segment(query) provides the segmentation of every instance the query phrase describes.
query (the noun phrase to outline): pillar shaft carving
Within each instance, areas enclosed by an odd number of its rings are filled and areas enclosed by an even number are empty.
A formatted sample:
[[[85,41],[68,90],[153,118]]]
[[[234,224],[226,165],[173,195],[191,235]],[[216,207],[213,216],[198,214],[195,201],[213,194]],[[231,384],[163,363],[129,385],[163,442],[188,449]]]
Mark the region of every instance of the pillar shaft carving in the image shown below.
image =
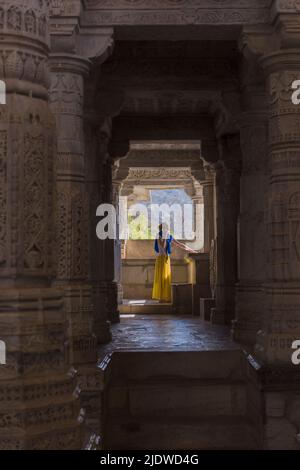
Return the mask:
[[[270,175],[268,190],[268,211],[267,215],[268,239],[268,274],[265,288],[267,303],[262,328],[259,333],[256,345],[256,353],[265,363],[291,363],[291,343],[300,336],[300,263],[299,251],[300,243],[299,191],[300,183],[299,167],[300,135],[299,128],[300,108],[292,103],[292,82],[300,77],[300,33],[298,21],[294,11],[287,15],[280,10],[276,9],[273,20],[273,26],[266,31],[255,31],[244,35],[243,50],[245,55],[258,57],[266,79],[269,110],[268,145],[268,159]]]
[[[214,185],[215,179],[214,170],[212,165],[206,164],[204,167],[205,179],[201,183],[203,190],[204,214],[204,253],[210,253],[211,245],[215,237],[215,225],[214,218],[215,220],[214,203]]]
[[[51,56],[51,79],[50,102],[52,111],[55,116],[57,125],[57,160],[56,164],[58,211],[57,239],[59,256],[57,274],[57,279],[62,281],[73,280],[85,280],[87,273],[87,233],[82,232],[88,224],[80,223],[88,218],[88,203],[84,185],[84,149],[83,126],[83,83],[84,75],[88,70],[88,63],[81,58],[60,54]]]
[[[237,222],[239,210],[240,164],[240,146],[239,135],[235,136],[226,136],[220,142],[220,160],[215,166],[215,219],[216,223],[215,228],[214,254],[215,284],[212,289],[215,291],[216,309],[212,309],[212,321],[215,323],[224,323],[229,324],[233,318],[235,305],[235,285],[237,278]]]
[[[84,90],[84,78],[88,74],[90,63],[84,58],[69,54],[52,54],[50,60],[51,72],[50,105],[56,120],[57,136],[56,185],[56,236],[57,272],[55,285],[62,290],[64,302],[63,307],[66,315],[67,329],[68,362],[78,370],[81,393],[81,403],[88,412],[88,419],[96,419],[97,410],[91,410],[90,402],[97,393],[97,341],[94,331],[94,309],[92,293],[92,288],[88,280],[90,249],[90,213],[89,197],[85,183],[85,171],[87,155],[85,151],[83,116]]]
[[[108,319],[108,310],[107,289],[105,259],[106,256],[105,241],[98,239],[96,233],[96,227],[99,220],[96,215],[97,207],[102,203],[107,202],[105,194],[106,189],[106,182],[105,167],[108,157],[107,148],[111,132],[111,123],[107,120],[100,126],[86,124],[85,134],[86,144],[86,153],[88,156],[86,170],[86,187],[89,194],[90,208],[90,219],[89,223],[90,229],[90,251],[91,255],[89,261],[89,282],[92,287],[92,293],[94,312],[94,331],[96,335],[98,343],[105,343],[111,339],[110,327]]]
[[[268,223],[268,230],[270,235],[268,255],[269,259],[269,282],[266,288],[268,295],[268,312],[264,319],[263,330],[259,338],[256,351],[268,362],[278,361],[291,363],[291,343],[300,337],[300,230],[300,176],[299,169],[300,135],[299,127],[300,117],[300,108],[292,103],[291,97],[293,80],[300,77],[300,42],[297,51],[283,50],[269,56],[264,57],[262,61],[267,77],[267,88],[270,108],[269,121],[269,159],[270,171]]]
[[[53,191],[54,184],[55,125],[47,100],[49,76],[48,69],[48,17],[47,2],[10,0],[3,0],[0,9],[0,77],[7,85],[7,104],[0,107],[0,274],[1,278],[0,301],[0,320],[1,340],[5,340],[7,351],[6,365],[0,368],[1,403],[0,408],[0,449],[78,449],[82,445],[79,422],[79,402],[74,391],[75,387],[74,374],[67,374],[70,369],[65,360],[65,323],[61,292],[50,286],[54,271],[52,247],[54,219]]]
[[[268,121],[266,97],[265,92],[260,88],[252,88],[244,91],[245,108],[240,118],[240,125],[242,161],[239,226],[238,235],[238,270],[239,280],[236,295],[236,319],[233,331],[235,340],[254,346],[256,339],[256,333],[261,329],[263,314],[266,307],[265,303],[264,284],[267,278],[267,229],[266,222],[268,175]]]
[[[105,276],[107,284],[107,288],[108,304],[107,302],[108,316],[109,320],[113,323],[118,323],[120,318],[119,315],[118,300],[120,296],[120,276],[116,275],[117,271],[120,274],[121,262],[120,258],[121,254],[121,246],[118,239],[115,240],[105,239]],[[114,206],[118,214],[118,204],[120,185],[116,182],[113,181],[114,174],[116,169],[114,159],[109,158],[104,168],[105,174],[105,201],[114,205]],[[117,220],[116,234],[118,237],[118,222]]]

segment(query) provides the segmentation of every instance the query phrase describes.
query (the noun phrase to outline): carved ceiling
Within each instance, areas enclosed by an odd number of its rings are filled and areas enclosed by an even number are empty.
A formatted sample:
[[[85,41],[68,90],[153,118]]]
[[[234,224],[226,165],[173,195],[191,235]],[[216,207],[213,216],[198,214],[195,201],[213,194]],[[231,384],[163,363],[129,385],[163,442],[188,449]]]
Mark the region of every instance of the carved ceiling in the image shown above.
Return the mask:
[[[123,95],[122,114],[129,115],[141,114],[146,115],[193,115],[202,114],[208,111],[212,103],[220,102],[221,96],[221,90],[238,88],[238,69],[237,65],[239,56],[236,43],[232,42],[224,42],[220,44],[208,41],[200,42],[167,42],[163,41],[147,42],[138,42],[122,41],[116,43],[114,52],[109,60],[102,65],[97,88],[111,94],[116,93]]]

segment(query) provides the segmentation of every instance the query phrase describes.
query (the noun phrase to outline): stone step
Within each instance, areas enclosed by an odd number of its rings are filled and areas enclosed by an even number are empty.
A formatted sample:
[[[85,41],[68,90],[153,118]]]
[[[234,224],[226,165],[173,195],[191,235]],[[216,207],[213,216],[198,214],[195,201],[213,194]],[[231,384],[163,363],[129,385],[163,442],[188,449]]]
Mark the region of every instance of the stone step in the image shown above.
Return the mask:
[[[224,415],[245,415],[247,410],[245,385],[241,382],[231,383],[227,383],[219,381],[185,380],[168,379],[155,381],[131,382],[124,384],[115,384],[110,387],[109,394],[107,398],[107,405],[110,413],[117,413],[122,410],[127,410],[131,416],[175,416],[182,417]]]
[[[118,307],[121,314],[130,314],[141,315],[145,314],[150,315],[154,314],[163,315],[169,315],[173,314],[173,305],[170,303],[159,303],[148,301],[144,303],[141,301],[126,301]]]
[[[210,417],[199,417],[195,419],[162,418],[154,417],[150,419],[123,418],[120,416],[113,418],[112,416],[107,423],[104,438],[104,446],[106,450],[191,450],[239,450],[253,450],[258,448],[254,431],[247,421],[241,417],[230,417],[226,416]]]
[[[144,351],[130,351],[114,352],[112,362],[110,380],[112,384],[116,381],[140,380],[164,378],[190,379],[213,380],[223,379],[232,380],[243,380],[245,375],[246,359],[242,350],[238,349],[233,350],[209,351]]]

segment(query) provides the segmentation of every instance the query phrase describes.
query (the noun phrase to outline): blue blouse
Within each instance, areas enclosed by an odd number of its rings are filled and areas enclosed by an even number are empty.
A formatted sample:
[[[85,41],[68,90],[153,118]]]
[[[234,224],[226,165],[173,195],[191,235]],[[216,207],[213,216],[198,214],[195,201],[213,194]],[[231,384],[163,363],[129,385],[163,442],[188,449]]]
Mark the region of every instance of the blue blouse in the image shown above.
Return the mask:
[[[171,254],[171,245],[173,238],[171,234],[169,234],[168,238],[166,240],[166,254],[169,255]],[[154,246],[155,252],[159,254],[160,252],[159,250],[158,239],[155,240],[155,244]],[[162,236],[162,231],[160,231],[159,233],[159,237],[161,240]]]

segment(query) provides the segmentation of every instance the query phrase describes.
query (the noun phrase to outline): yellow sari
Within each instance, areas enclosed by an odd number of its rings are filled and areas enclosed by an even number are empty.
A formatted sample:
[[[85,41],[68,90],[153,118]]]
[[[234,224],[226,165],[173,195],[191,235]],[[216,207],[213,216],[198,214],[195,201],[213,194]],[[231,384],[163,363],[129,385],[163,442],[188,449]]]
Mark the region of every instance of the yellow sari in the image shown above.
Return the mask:
[[[159,254],[156,259],[155,267],[154,280],[152,294],[152,298],[160,301],[171,302],[171,267],[170,256],[165,254]]]

